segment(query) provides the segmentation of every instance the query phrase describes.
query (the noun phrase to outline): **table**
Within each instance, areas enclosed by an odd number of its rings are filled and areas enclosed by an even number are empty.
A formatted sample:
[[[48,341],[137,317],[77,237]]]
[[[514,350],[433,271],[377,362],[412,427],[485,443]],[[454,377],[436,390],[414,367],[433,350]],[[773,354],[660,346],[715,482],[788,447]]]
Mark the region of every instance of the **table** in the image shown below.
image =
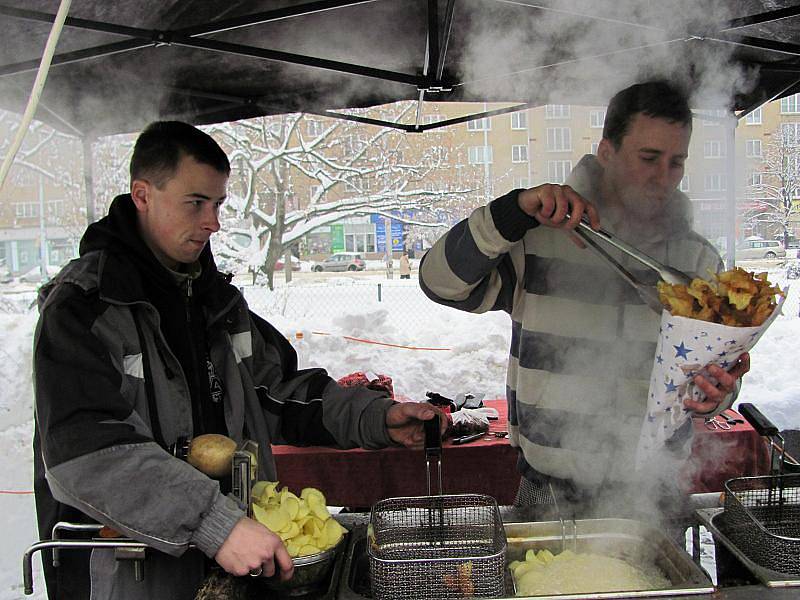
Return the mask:
[[[312,486],[324,491],[329,505],[366,509],[382,498],[427,494],[426,471],[423,451],[394,447],[376,451],[358,449],[342,450],[323,447],[272,446],[281,485],[298,492],[304,487]],[[448,494],[461,493],[487,494],[495,497],[500,505],[512,505],[520,481],[516,468],[517,450],[511,447],[508,439],[493,437],[494,431],[507,431],[507,406],[504,399],[485,400],[484,405],[498,409],[501,418],[491,422],[489,434],[477,441],[455,446],[449,439],[443,443],[442,464],[443,492]],[[722,491],[725,480],[735,476],[764,474],[769,465],[762,438],[746,423],[735,423],[729,430],[709,429],[700,418],[694,420],[695,435],[692,455],[686,469],[687,493]],[[735,412],[730,411],[731,416],[741,419]]]

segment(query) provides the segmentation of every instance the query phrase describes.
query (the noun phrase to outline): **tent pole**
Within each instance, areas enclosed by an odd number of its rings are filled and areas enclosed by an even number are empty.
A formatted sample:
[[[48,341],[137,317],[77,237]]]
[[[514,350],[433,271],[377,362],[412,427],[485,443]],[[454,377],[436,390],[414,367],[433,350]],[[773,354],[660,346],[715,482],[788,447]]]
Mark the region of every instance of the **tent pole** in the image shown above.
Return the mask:
[[[85,195],[87,226],[96,221],[95,208],[95,197],[93,183],[93,167],[94,163],[93,150],[93,139],[87,135],[82,137],[83,159],[83,171]]]

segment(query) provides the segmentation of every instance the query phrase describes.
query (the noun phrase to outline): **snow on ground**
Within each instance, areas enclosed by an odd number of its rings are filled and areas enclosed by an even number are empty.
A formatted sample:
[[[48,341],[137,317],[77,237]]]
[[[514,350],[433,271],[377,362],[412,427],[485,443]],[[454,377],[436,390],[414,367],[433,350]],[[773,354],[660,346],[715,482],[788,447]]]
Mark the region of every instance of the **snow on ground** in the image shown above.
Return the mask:
[[[445,394],[471,391],[484,392],[488,398],[504,395],[505,368],[510,335],[509,318],[504,314],[472,315],[434,305],[421,294],[416,281],[386,280],[382,270],[354,277],[342,273],[312,285],[296,280],[289,286],[278,285],[274,293],[245,287],[245,293],[253,306],[287,336],[298,352],[301,367],[322,366],[337,378],[357,370],[385,373],[393,378],[396,392],[415,399],[424,399],[426,390]],[[0,299],[0,330],[4,339],[0,347],[0,375],[6,391],[0,398],[0,452],[6,466],[0,480],[0,491],[31,491],[32,465],[31,450],[32,427],[31,346],[36,313],[28,308],[36,295],[29,288],[19,285],[4,289]],[[770,280],[782,286],[792,283],[784,312],[762,338],[752,353],[752,369],[743,382],[740,400],[756,403],[781,429],[800,428],[800,382],[795,372],[800,334],[800,280],[786,282],[780,269],[770,271]],[[22,600],[21,557],[25,548],[37,539],[33,495],[0,493],[0,513],[4,514],[3,531],[5,540],[0,551],[0,600]],[[45,598],[37,554],[34,598]],[[401,348],[349,340],[343,336],[405,346]],[[382,282],[381,302],[373,290]]]

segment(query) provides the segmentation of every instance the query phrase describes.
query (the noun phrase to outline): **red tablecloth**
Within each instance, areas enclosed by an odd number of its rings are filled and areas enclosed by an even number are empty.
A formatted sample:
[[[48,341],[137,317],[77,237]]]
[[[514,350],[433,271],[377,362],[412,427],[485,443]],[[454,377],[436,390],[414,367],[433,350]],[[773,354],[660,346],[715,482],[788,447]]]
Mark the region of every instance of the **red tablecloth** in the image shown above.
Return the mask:
[[[280,482],[297,491],[310,485],[325,492],[329,505],[367,508],[382,498],[426,494],[427,488],[424,451],[399,448],[388,448],[380,451],[342,450],[320,447],[273,446]],[[491,422],[489,435],[477,441],[455,446],[448,439],[443,446],[442,463],[443,493],[478,493],[491,495],[502,505],[512,504],[518,487],[519,475],[516,469],[517,450],[511,447],[508,439],[492,437],[493,431],[507,431],[507,406],[504,399],[486,401],[485,405],[497,408],[501,419]],[[764,473],[767,468],[763,440],[747,423],[732,425],[729,430],[709,429],[702,419],[694,419],[695,435],[692,457],[686,470],[689,492],[722,491],[724,481],[735,476]]]

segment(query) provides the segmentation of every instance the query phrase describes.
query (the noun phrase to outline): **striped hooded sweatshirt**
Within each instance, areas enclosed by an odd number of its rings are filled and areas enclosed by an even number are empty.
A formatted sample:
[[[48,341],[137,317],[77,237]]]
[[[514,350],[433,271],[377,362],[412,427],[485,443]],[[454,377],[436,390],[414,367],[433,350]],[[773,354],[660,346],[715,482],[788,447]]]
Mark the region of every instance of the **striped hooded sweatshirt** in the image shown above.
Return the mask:
[[[562,230],[541,226],[518,207],[518,189],[479,208],[439,239],[421,261],[420,280],[423,291],[435,302],[475,313],[501,309],[511,316],[512,333],[506,385],[511,443],[519,448],[521,474],[535,481],[539,474],[569,480],[588,490],[615,482],[629,482],[634,471],[635,451],[645,413],[650,374],[661,317],[645,305],[634,289],[590,249],[579,249]],[[691,205],[687,197],[676,190],[669,201],[671,211],[660,235],[644,240],[625,239],[655,259],[690,274],[705,276],[722,268],[720,257],[710,243],[691,229]],[[614,234],[624,224],[604,209],[598,193],[601,168],[594,156],[585,156],[571,173],[568,184],[598,207],[604,229]],[[641,282],[655,285],[658,276],[611,248],[605,248]],[[684,457],[688,452],[691,426],[680,432]]]

